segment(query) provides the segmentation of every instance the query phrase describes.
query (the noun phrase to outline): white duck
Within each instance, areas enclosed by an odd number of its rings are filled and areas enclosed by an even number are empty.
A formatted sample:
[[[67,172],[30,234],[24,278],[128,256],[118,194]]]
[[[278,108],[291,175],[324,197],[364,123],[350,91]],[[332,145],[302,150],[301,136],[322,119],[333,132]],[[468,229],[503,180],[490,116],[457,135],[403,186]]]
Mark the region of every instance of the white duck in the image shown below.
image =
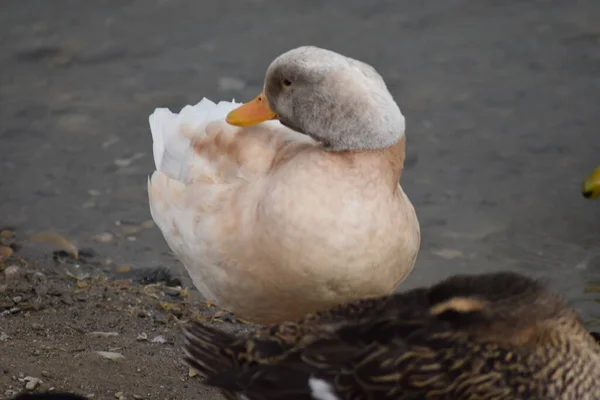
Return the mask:
[[[370,65],[321,48],[301,47],[284,53],[273,61],[267,70],[263,92],[252,101],[241,106],[227,102],[214,103],[206,99],[194,106],[186,106],[178,116],[167,109],[157,109],[150,117],[156,169],[148,183],[151,214],[173,252],[184,264],[196,287],[207,300],[248,320],[258,323],[271,323],[295,319],[305,314],[357,299],[388,294],[409,274],[415,263],[420,243],[419,225],[413,206],[399,184],[405,156],[405,119],[381,77]]]

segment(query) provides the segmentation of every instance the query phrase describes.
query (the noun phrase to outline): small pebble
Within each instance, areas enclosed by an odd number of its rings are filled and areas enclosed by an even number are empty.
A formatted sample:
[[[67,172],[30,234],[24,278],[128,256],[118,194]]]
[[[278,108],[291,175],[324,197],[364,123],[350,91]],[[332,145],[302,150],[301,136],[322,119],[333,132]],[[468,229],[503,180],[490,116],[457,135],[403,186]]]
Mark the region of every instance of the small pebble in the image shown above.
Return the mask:
[[[12,298],[13,302],[16,304],[20,303],[23,300],[22,296],[16,296]]]
[[[91,332],[87,333],[88,336],[97,337],[99,338],[114,337],[119,335],[119,333],[113,331],[109,332],[93,331],[95,332]]]
[[[82,257],[91,258],[96,256],[97,254],[97,252],[92,248],[81,248],[83,249],[79,249],[79,256]]]
[[[47,279],[46,275],[41,272],[37,271],[36,270],[31,276],[30,280],[36,285],[38,285],[46,282],[48,280]]]
[[[34,390],[38,387],[41,382],[42,381],[38,378],[32,377],[25,377],[24,380],[25,381],[27,382],[25,386],[25,389],[29,391],[33,391]]]
[[[62,296],[64,292],[61,290],[55,287],[50,287],[47,293],[52,296]]]
[[[114,235],[108,232],[104,232],[94,236],[94,240],[95,240],[101,243],[106,243],[110,242],[114,239]]]
[[[175,317],[180,318],[183,316],[183,311],[179,309],[173,309],[171,312]]]
[[[46,372],[45,370],[41,372],[41,374],[43,377],[47,377],[47,378],[51,376],[51,375],[47,370]]]
[[[177,288],[170,287],[166,287],[164,290],[164,293],[168,295],[173,297],[177,297],[181,294],[181,290]]]
[[[97,354],[106,359],[112,360],[116,360],[126,358],[120,353],[109,351],[96,351]]]
[[[61,299],[61,301],[65,304],[69,305],[73,305],[74,303],[73,299],[69,296],[63,296]]]
[[[74,296],[75,299],[80,302],[84,302],[88,300],[88,296],[86,294],[82,294],[82,293]]]
[[[148,337],[147,333],[143,332],[137,336],[136,339],[138,341],[145,341],[149,338]]]
[[[17,279],[21,276],[21,271],[19,267],[17,266],[11,265],[4,270],[4,272],[6,280],[12,280]]]
[[[154,317],[154,321],[157,323],[162,324],[166,324],[168,323],[168,319],[164,314],[160,313]]]
[[[159,335],[155,337],[149,342],[154,343],[163,344],[167,343],[167,340],[161,335]]]
[[[14,305],[14,303],[12,299],[1,299],[0,297],[0,309],[9,309],[13,307]]]
[[[39,331],[44,329],[42,325],[38,323],[33,323],[30,325],[33,330]]]

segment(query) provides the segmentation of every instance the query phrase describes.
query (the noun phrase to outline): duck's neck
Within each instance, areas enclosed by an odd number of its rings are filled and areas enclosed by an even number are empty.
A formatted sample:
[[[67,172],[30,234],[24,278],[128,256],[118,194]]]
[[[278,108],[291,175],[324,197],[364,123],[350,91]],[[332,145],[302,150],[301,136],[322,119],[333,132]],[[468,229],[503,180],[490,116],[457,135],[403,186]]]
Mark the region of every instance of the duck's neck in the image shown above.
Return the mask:
[[[397,189],[404,165],[405,158],[406,136],[403,136],[401,139],[392,145],[383,149],[373,150],[350,150],[335,152],[353,165],[355,165],[362,169],[369,169],[375,172],[379,179],[384,179],[390,186],[393,190]]]

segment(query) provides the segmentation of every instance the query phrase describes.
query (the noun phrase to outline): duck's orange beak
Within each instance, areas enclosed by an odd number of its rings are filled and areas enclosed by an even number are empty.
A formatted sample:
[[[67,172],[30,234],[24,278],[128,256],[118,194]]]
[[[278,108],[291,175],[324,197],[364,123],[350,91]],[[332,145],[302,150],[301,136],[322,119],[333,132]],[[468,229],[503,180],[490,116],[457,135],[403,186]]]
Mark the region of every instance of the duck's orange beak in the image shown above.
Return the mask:
[[[270,108],[263,92],[261,92],[256,98],[249,102],[244,104],[230,112],[227,116],[226,121],[230,124],[235,126],[246,127],[254,125],[268,120],[277,119],[277,115]]]

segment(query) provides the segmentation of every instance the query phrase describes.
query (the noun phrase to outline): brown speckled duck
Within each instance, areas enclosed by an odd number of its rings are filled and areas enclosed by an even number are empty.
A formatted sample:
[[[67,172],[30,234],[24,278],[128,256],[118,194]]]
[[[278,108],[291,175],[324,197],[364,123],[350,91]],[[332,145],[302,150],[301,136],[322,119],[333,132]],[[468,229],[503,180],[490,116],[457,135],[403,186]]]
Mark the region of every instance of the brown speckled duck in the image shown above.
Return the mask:
[[[476,276],[455,276],[428,288],[415,289],[405,293],[355,302],[308,316],[296,322],[267,327],[245,338],[237,338],[211,327],[196,323],[186,330],[186,361],[206,378],[206,384],[222,389],[227,398],[253,400],[288,399],[292,400],[393,399],[399,400],[418,399],[504,399],[558,399],[567,400],[600,399],[600,346],[584,327],[577,314],[564,300],[537,281],[515,273],[502,272]]]

